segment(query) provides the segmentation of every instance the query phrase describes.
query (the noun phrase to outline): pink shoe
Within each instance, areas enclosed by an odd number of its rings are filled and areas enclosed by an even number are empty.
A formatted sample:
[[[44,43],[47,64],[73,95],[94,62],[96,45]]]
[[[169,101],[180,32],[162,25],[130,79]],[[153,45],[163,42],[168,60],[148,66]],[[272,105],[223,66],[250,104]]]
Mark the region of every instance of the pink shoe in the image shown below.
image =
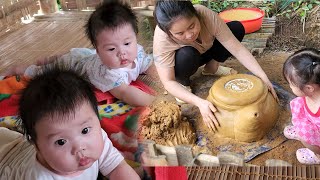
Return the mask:
[[[312,151],[307,148],[301,148],[296,151],[296,156],[299,162],[303,164],[320,164],[320,158]]]
[[[294,127],[295,126],[290,125],[288,126],[286,126],[284,130],[284,136],[289,139],[292,139],[299,140],[299,137]]]

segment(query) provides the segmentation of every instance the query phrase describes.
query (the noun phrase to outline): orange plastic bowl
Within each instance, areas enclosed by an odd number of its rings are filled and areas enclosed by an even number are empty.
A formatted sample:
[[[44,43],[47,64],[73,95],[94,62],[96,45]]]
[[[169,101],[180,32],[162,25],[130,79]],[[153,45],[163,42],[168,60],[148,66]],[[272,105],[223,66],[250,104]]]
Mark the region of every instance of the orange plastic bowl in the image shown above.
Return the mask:
[[[264,11],[258,8],[237,8],[233,9],[227,10],[220,12],[219,15],[225,22],[236,21],[240,21],[243,25],[245,29],[245,32],[246,34],[251,33],[257,31],[261,28],[263,18],[265,14]]]

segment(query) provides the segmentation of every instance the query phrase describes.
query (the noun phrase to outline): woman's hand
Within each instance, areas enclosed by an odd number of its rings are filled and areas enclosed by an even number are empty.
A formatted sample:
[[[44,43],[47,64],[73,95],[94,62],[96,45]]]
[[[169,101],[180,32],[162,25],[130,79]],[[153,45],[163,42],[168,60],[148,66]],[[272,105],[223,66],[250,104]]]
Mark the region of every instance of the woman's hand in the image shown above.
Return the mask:
[[[253,56],[248,50],[248,49],[243,46],[233,35],[229,40],[221,42],[224,47],[235,57],[238,59],[241,64],[242,64],[250,71],[255,75],[261,78],[267,86],[269,90],[278,103],[279,101],[279,100],[275,91],[272,85],[272,84],[263,70],[257,61]]]
[[[273,96],[278,103],[279,103],[279,99],[276,93],[275,89],[274,89],[272,84],[268,78],[264,79],[262,79],[267,86],[269,91],[270,91]]]
[[[214,115],[213,113],[217,111],[217,110],[213,105],[212,103],[206,100],[202,100],[199,104],[198,107],[202,116],[204,122],[208,128],[215,132],[218,130],[218,125],[220,128],[220,125],[218,121]]]

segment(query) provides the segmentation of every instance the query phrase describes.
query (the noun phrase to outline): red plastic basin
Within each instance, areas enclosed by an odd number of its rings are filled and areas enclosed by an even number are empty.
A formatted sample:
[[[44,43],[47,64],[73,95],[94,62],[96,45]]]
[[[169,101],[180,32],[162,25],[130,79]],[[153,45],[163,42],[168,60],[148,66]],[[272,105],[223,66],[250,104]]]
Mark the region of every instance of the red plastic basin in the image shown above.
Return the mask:
[[[246,34],[251,33],[257,31],[261,28],[262,22],[263,19],[265,14],[264,11],[258,8],[234,8],[236,9],[231,9],[220,12],[219,15],[225,22],[236,21],[240,21],[243,25],[245,29],[245,32]]]

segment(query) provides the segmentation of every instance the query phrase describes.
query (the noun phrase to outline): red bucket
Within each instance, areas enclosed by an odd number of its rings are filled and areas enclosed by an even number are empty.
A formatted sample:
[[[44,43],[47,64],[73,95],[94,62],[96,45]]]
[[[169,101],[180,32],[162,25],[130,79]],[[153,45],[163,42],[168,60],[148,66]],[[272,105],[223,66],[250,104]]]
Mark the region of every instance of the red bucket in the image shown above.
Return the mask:
[[[226,10],[219,13],[219,15],[225,22],[236,21],[240,21],[243,25],[245,29],[245,32],[246,34],[251,33],[257,31],[261,28],[262,22],[263,19],[265,14],[264,11],[258,8],[236,8],[234,9]]]

